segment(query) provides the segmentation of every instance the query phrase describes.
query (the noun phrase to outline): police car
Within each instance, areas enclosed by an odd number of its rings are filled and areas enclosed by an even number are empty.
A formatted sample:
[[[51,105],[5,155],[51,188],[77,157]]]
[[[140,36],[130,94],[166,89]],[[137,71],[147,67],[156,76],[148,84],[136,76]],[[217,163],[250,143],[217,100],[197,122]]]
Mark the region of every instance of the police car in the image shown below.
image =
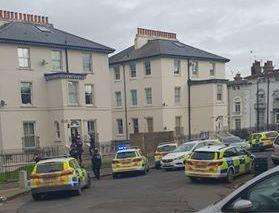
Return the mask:
[[[241,147],[220,145],[213,146],[200,148],[195,150],[190,157],[186,160],[185,165],[185,174],[192,180],[199,178],[223,178],[227,180],[227,182],[232,182],[235,176],[236,176],[250,172],[253,167],[254,156]]]
[[[249,141],[252,150],[263,150],[274,147],[273,146],[273,143],[276,137],[279,135],[278,132],[274,131],[270,131],[268,132],[254,133],[250,135]]]
[[[159,144],[157,148],[156,149],[154,156],[155,162],[155,167],[156,169],[160,169],[161,165],[161,161],[163,156],[164,156],[171,152],[177,148],[177,144],[175,143],[165,143],[163,144]]]
[[[113,176],[114,179],[118,178],[120,174],[127,173],[140,173],[145,174],[149,171],[149,167],[147,158],[143,155],[140,149],[134,148],[126,148],[128,149],[118,150],[112,162],[112,166]]]
[[[196,140],[198,141],[194,141],[186,142],[179,146],[173,151],[162,158],[161,163],[161,168],[166,169],[164,170],[179,169],[183,169],[184,167],[184,162],[187,157],[189,157],[192,152],[197,149],[201,147],[207,146],[215,144],[219,144],[221,143],[217,140]]]
[[[83,188],[90,187],[91,181],[89,175],[85,169],[81,168],[76,159],[71,157],[65,156],[61,156],[63,157],[59,157],[53,158],[40,160],[35,166],[32,172],[31,177],[31,193],[34,200],[38,200],[44,197],[45,193],[60,191],[69,191],[73,192],[77,195],[81,195],[81,189]]]

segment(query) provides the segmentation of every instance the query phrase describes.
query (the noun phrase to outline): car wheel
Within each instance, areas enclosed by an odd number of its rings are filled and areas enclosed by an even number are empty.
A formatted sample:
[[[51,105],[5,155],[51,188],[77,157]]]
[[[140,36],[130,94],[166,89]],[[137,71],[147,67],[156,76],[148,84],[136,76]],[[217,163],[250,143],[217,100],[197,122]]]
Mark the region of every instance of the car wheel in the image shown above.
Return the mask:
[[[156,164],[155,167],[158,171],[160,169],[160,165],[158,164]]]
[[[37,201],[41,199],[41,194],[37,193],[32,193],[32,197],[34,201]]]
[[[190,181],[193,182],[197,182],[197,178],[195,177],[189,177]]]
[[[118,179],[118,174],[113,173],[112,175],[113,179]]]
[[[279,161],[275,159],[272,159],[273,164],[278,165],[279,163]]]
[[[82,191],[80,187],[78,189],[74,190],[74,195],[78,196],[81,195]]]
[[[230,168],[227,173],[226,182],[229,183],[233,182],[234,178],[234,172],[232,168]]]

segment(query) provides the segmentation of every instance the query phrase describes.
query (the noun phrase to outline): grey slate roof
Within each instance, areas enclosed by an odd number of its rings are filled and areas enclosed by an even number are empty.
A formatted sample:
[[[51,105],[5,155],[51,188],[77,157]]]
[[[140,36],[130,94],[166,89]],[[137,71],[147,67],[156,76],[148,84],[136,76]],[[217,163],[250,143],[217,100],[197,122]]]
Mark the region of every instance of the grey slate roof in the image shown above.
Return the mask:
[[[157,56],[170,56],[175,57],[175,56],[187,58],[191,59],[210,60],[214,61],[229,62],[230,60],[226,58],[204,51],[182,43],[178,41],[158,39],[148,41],[145,45],[138,49],[133,46],[130,47],[110,57],[109,61],[111,65],[123,62]]]
[[[97,43],[74,35],[55,28],[51,25],[43,25],[52,32],[43,32],[37,28],[35,24],[31,23],[15,22],[11,22],[0,26],[0,43],[12,43],[28,45],[35,45],[62,48],[66,47],[70,49],[85,50],[97,51],[98,52],[112,53],[115,50],[113,49]],[[67,43],[64,43],[66,39]]]

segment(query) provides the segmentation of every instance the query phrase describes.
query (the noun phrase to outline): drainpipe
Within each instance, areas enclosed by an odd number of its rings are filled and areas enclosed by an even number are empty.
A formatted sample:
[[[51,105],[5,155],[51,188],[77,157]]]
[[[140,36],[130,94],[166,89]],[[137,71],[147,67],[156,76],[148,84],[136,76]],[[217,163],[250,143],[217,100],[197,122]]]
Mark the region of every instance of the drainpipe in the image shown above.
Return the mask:
[[[65,58],[66,68],[66,72],[69,73],[69,69],[68,56],[67,42],[67,40],[65,40],[65,46],[66,44],[65,49]]]
[[[125,135],[127,141],[129,139],[128,134],[128,125],[127,110],[127,98],[126,83],[126,76],[125,69],[125,65],[123,62],[122,66],[123,70],[123,79],[124,95],[124,104],[125,120]]]
[[[191,60],[187,59],[188,66],[187,67],[187,71],[188,79],[187,77],[188,93],[188,136],[190,140],[191,138],[191,86],[190,71],[190,61]]]
[[[259,79],[257,79],[257,89],[256,96],[257,94],[256,101],[257,115],[257,122],[256,123],[257,131],[259,131]]]
[[[270,97],[269,99],[270,91],[270,79],[268,75],[267,78],[267,130],[269,127],[269,101]]]

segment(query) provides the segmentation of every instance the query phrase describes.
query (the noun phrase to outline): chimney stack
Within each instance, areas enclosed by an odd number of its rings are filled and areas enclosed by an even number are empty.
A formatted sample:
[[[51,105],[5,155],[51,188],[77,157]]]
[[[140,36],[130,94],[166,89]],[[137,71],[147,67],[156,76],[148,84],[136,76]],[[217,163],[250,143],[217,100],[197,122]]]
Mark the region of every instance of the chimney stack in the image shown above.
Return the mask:
[[[20,13],[8,11],[2,10],[0,10],[0,23],[1,21],[8,22],[14,21],[19,22],[23,22],[27,23],[40,24],[47,25],[49,24],[48,19],[48,17],[35,15],[33,14]]]
[[[261,76],[262,74],[261,70],[262,68],[260,62],[261,61],[254,60],[256,61],[252,64],[251,71],[251,75],[255,77]]]
[[[264,64],[263,69],[263,71],[265,75],[272,75],[274,70],[273,63],[272,61],[268,61]]]

